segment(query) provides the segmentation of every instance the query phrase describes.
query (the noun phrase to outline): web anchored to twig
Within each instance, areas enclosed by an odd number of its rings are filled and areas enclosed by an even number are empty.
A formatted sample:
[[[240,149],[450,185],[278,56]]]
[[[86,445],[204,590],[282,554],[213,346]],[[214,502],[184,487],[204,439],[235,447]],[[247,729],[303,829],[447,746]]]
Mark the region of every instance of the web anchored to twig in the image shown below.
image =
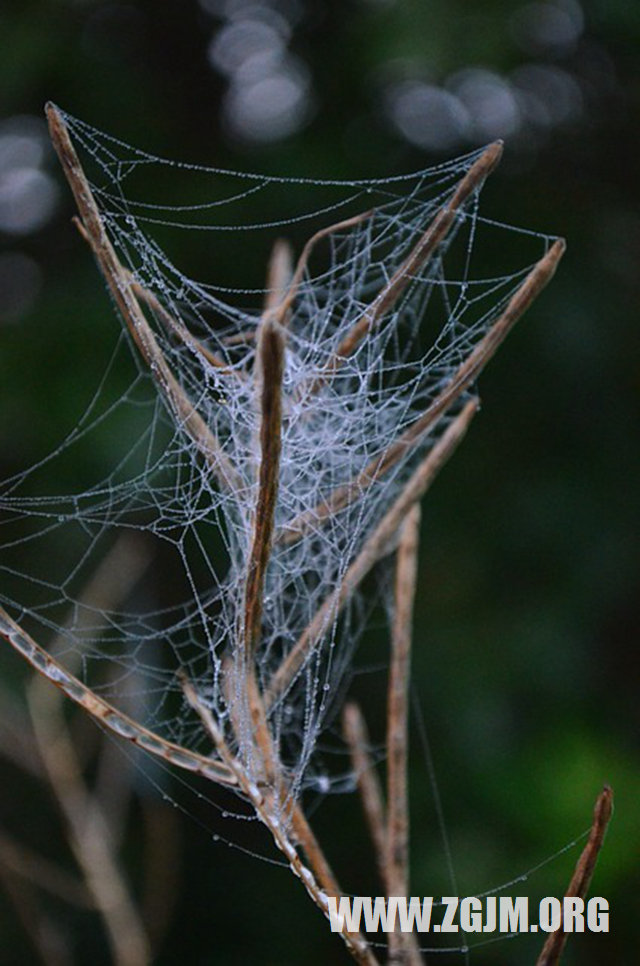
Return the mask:
[[[374,182],[293,182],[191,167],[193,177],[224,185],[218,198],[172,208],[125,197],[123,185],[160,161],[99,134],[48,104],[50,134],[78,206],[77,226],[95,257],[143,366],[154,381],[165,412],[154,411],[153,429],[109,481],[71,499],[38,503],[19,496],[20,481],[10,481],[2,501],[17,516],[29,509],[43,520],[82,526],[84,568],[113,526],[146,530],[177,550],[191,595],[178,609],[164,608],[146,617],[110,614],[111,635],[83,633],[85,681],[44,650],[19,622],[0,607],[0,633],[31,665],[107,728],[163,760],[232,789],[249,803],[318,907],[328,916],[328,898],[342,892],[302,810],[301,792],[321,779],[315,771],[315,745],[335,706],[361,625],[359,587],[378,562],[394,554],[396,571],[388,699],[386,795],[376,780],[361,713],[352,703],[344,710],[344,728],[387,895],[408,895],[407,701],[420,500],[465,434],[477,408],[474,382],[513,326],[554,274],[565,242],[545,238],[543,255],[526,268],[491,279],[475,280],[471,262],[478,233],[493,227],[478,216],[478,192],[502,155],[499,142],[466,159],[403,179]],[[177,270],[147,231],[157,225],[181,229],[186,211],[194,228],[230,232],[224,213],[280,186],[323,192],[319,212],[339,211],[341,220],[314,231],[294,265],[288,243],[275,241],[260,309],[237,304],[258,290],[224,290],[192,281]],[[94,659],[105,648],[122,668],[148,675],[158,700],[142,723],[125,714],[90,681]],[[389,955],[396,964],[421,962],[416,938],[397,931],[390,939]],[[357,962],[373,964],[377,958],[364,936],[343,926],[342,939]],[[31,607],[31,616],[50,626],[55,608],[72,598],[73,569],[56,600]],[[73,145],[85,147],[96,178],[91,184]],[[76,616],[65,632],[71,647],[82,604],[76,602]],[[295,226],[303,217],[292,208],[282,222]],[[422,329],[430,324],[435,333],[424,349]],[[453,281],[444,264],[449,257],[459,273]],[[217,556],[228,561],[226,572],[214,565]]]

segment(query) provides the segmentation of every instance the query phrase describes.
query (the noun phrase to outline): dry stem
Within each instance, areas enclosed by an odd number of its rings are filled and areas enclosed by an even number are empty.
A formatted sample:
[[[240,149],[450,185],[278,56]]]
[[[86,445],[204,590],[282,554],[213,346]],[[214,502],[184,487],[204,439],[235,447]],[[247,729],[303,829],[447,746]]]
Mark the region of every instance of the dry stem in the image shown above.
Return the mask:
[[[292,305],[297,295],[299,287],[311,253],[318,242],[334,233],[354,226],[369,218],[374,214],[374,210],[369,210],[321,229],[307,240],[299,257],[286,294],[275,308],[274,316],[281,325],[285,325]]]
[[[293,277],[292,250],[289,242],[284,239],[277,239],[273,246],[268,264],[264,314],[269,314],[278,308],[281,302],[286,296]],[[281,324],[284,324],[284,320],[280,319]]]
[[[184,323],[172,315],[160,301],[155,294],[151,292],[143,286],[125,269],[130,279],[132,290],[136,298],[146,303],[155,315],[161,320],[165,327],[185,344],[202,356],[213,367],[233,376],[239,376],[238,370],[232,368],[222,359],[199,340],[195,338]]]
[[[256,388],[259,396],[260,424],[259,438],[260,458],[258,473],[258,493],[254,516],[254,526],[246,576],[243,647],[239,651],[244,667],[244,679],[246,683],[246,697],[253,727],[253,736],[261,752],[267,775],[274,781],[279,770],[256,675],[255,652],[260,638],[265,576],[270,555],[278,491],[281,447],[282,400],[282,386],[284,355],[284,342],[279,325],[265,315],[258,338]]]
[[[414,503],[402,522],[397,553],[395,591],[395,608],[392,627],[387,716],[387,790],[386,881],[387,895],[409,896],[409,816],[408,783],[408,697],[414,597],[416,590],[420,510],[419,504]],[[421,961],[413,945],[407,941],[411,937],[397,929],[389,937],[390,963],[414,963]]]
[[[473,192],[479,188],[498,164],[502,154],[502,142],[497,141],[487,147],[461,180],[449,201],[441,208],[412,251],[360,318],[342,340],[337,348],[334,359],[327,368],[321,379],[333,373],[343,359],[353,353],[362,340],[393,305],[444,240],[454,223],[461,208]]]
[[[386,831],[385,808],[381,786],[369,753],[370,743],[365,721],[359,706],[354,701],[344,705],[342,717],[343,734],[350,753],[352,767],[360,793],[361,803],[372,841],[380,877],[386,889],[387,880],[386,859]]]
[[[41,692],[42,679],[36,676],[30,690],[29,706],[40,753],[46,768],[50,783],[67,823],[69,843],[105,925],[115,963],[119,966],[144,966],[150,961],[151,953],[147,936],[132,898],[111,849],[108,823],[98,803],[88,791],[82,776],[75,751],[59,708]]]
[[[0,634],[33,668],[63,691],[67,697],[80,706],[108,730],[140,747],[151,754],[185,770],[200,774],[212,781],[231,786],[236,784],[235,780],[222,763],[209,758],[175,744],[154,733],[115,708],[88,688],[41,647],[0,606]]]
[[[45,106],[51,138],[76,201],[84,229],[83,234],[90,245],[111,293],[141,354],[170,404],[179,425],[184,428],[222,484],[237,490],[240,485],[238,474],[222,450],[216,437],[196,410],[170,369],[136,298],[130,273],[121,264],[109,239],[90,187],[69,136],[65,122],[55,106],[50,103]]]
[[[579,858],[565,895],[567,897],[578,897],[584,899],[587,893],[596,864],[613,811],[613,791],[606,784],[595,802],[593,820],[588,840]],[[549,935],[535,966],[556,966],[560,959],[568,934],[563,931],[562,921],[559,929]]]
[[[259,397],[260,419],[260,458],[258,476],[259,489],[254,516],[254,527],[247,571],[245,595],[245,635],[247,659],[253,656],[260,632],[265,574],[270,554],[278,489],[281,447],[282,393],[284,342],[279,326],[267,318],[262,324],[258,342],[257,362],[258,368],[256,383]]]

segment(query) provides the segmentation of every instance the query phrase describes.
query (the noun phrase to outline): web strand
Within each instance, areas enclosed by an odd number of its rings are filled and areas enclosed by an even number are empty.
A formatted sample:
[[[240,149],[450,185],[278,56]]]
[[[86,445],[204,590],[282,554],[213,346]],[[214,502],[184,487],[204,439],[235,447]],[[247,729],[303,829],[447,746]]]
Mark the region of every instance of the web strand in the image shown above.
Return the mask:
[[[82,653],[80,685],[117,707],[117,687],[130,680],[140,695],[141,727],[199,756],[205,743],[200,724],[179,683],[186,675],[250,770],[255,728],[234,723],[234,703],[249,679],[263,704],[261,728],[276,752],[293,799],[316,781],[316,745],[334,713],[362,627],[359,587],[364,575],[393,548],[405,512],[417,501],[461,438],[476,408],[475,380],[515,322],[550,278],[564,247],[560,241],[482,220],[479,191],[500,157],[499,144],[446,164],[397,178],[346,181],[267,177],[170,162],[148,155],[49,107],[54,139],[75,193],[82,233],[97,259],[125,325],[139,370],[128,389],[100,410],[109,380],[74,432],[35,470],[16,476],[0,492],[3,521],[3,625],[25,614],[34,641],[59,630],[69,651]],[[178,601],[146,603],[94,616],[78,598],[78,586],[119,532],[142,533],[154,550],[172,558],[183,586]],[[179,263],[179,238],[189,231],[208,230],[226,245],[245,244],[248,229],[270,240],[274,254],[266,285],[236,286],[213,267],[211,278],[195,281]],[[133,419],[141,428],[109,475],[77,493],[41,498],[36,484],[53,461],[71,459],[76,444]],[[266,403],[255,405],[267,333],[282,345],[277,417],[264,424]],[[476,250],[486,232],[517,241],[526,255],[489,278],[476,270]],[[174,205],[142,193],[159,172],[164,183],[175,179]],[[297,262],[279,235],[282,226],[309,229],[306,242],[296,236]],[[17,559],[26,548],[37,564],[26,574]],[[268,441],[279,438],[279,456],[264,458]],[[106,660],[120,672],[106,684],[102,671]],[[49,552],[65,534],[64,555]]]

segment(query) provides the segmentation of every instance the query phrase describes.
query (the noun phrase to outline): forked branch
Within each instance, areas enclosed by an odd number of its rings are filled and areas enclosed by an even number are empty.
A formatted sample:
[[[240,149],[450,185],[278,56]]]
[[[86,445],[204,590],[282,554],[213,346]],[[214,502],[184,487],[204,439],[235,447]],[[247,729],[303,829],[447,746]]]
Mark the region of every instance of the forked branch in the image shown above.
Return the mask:
[[[278,849],[285,855],[294,874],[299,878],[312,900],[327,918],[329,914],[327,896],[341,897],[341,892],[329,867],[298,805],[281,797],[283,788],[278,795],[268,787],[259,788],[248,776],[241,762],[233,756],[216,721],[189,681],[183,680],[183,689],[188,701],[198,714],[221,759],[236,779],[238,786],[270,833]],[[363,966],[377,966],[377,961],[365,939],[358,933],[351,932],[343,925],[341,936],[354,959]],[[313,861],[316,867],[313,871],[304,864],[287,831],[287,824],[283,819],[283,813],[292,817],[292,826],[306,853],[308,859]]]

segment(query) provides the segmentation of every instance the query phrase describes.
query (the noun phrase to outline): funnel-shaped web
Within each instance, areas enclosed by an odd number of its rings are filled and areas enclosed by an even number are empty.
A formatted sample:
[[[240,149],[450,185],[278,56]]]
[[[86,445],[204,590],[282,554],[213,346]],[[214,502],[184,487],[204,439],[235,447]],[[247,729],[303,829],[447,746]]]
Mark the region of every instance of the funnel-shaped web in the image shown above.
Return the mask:
[[[53,140],[79,208],[78,228],[92,250],[127,330],[139,371],[129,390],[101,406],[99,394],[75,430],[42,465],[5,483],[0,498],[8,523],[0,631],[29,661],[111,729],[173,763],[238,789],[252,804],[318,904],[337,887],[297,804],[304,786],[331,787],[314,762],[317,739],[343,696],[343,685],[367,616],[359,586],[378,561],[394,552],[408,516],[462,437],[477,408],[475,378],[552,274],[564,248],[562,241],[488,222],[479,215],[479,192],[501,156],[501,145],[402,178],[347,182],[263,177],[163,161],[106,136],[48,105]],[[149,544],[170,550],[181,564],[186,597],[178,604],[126,608],[83,595],[82,586],[114,539],[141,532]],[[43,467],[110,421],[121,426],[124,411],[141,427],[109,477],[75,495],[34,497],[32,482]],[[266,284],[243,288],[216,277],[216,252],[225,250],[228,262],[242,263],[249,230],[269,253]],[[189,243],[199,231],[211,254],[212,279],[196,282],[179,267],[183,241]],[[63,572],[51,573],[46,548],[61,526],[71,535]],[[39,572],[22,575],[10,555],[28,545],[45,547]],[[477,254],[483,243],[501,253],[506,269],[488,278]],[[32,626],[35,639],[54,629],[65,646],[49,656],[10,614]],[[364,962],[372,962],[359,937],[345,934],[350,950]],[[127,687],[135,693],[133,718],[117,708]],[[65,653],[80,653],[81,676],[65,667]],[[286,829],[303,848],[314,876],[302,865]],[[402,771],[402,750],[390,748],[392,770]],[[306,238],[294,259],[286,234]],[[395,683],[397,708],[403,707],[401,672]],[[278,210],[277,220],[261,220],[251,213]],[[15,533],[26,516],[32,525],[27,537]],[[117,672],[104,680],[106,658]],[[524,264],[508,264],[525,249]]]

